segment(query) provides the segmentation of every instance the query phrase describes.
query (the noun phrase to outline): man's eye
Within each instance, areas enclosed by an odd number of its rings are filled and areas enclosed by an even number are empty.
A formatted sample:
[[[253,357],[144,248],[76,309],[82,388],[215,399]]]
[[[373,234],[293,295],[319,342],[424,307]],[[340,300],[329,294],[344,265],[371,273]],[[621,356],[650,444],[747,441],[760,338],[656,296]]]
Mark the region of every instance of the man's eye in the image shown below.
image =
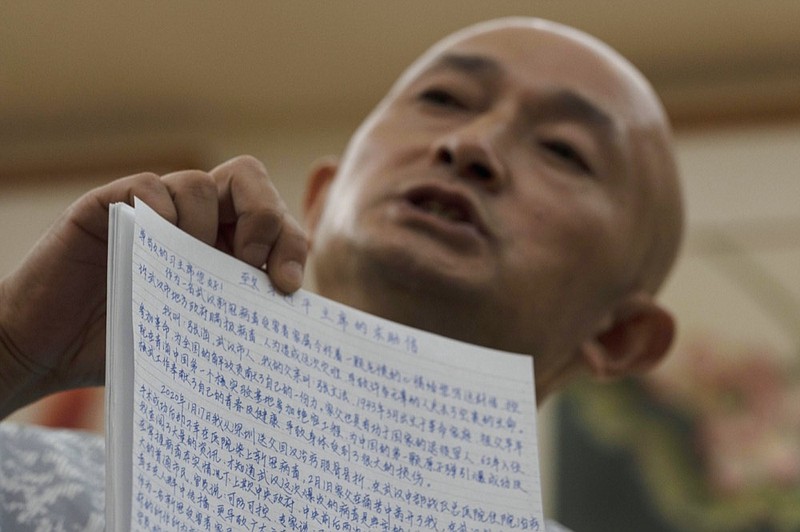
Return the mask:
[[[584,173],[589,174],[593,173],[592,169],[583,156],[569,143],[557,140],[547,140],[540,143],[546,150],[555,155],[560,159],[580,170]]]
[[[447,107],[451,107],[461,109],[465,108],[463,103],[449,92],[441,89],[428,89],[420,94],[420,99],[424,101],[438,106]]]

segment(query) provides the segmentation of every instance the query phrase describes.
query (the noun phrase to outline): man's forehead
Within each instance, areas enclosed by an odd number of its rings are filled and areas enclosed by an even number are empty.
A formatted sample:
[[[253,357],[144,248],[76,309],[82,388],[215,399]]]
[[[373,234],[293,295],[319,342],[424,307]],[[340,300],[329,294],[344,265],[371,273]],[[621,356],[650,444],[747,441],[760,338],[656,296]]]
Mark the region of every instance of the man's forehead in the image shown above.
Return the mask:
[[[566,88],[586,96],[593,94],[598,104],[602,100],[613,108],[613,114],[635,123],[660,122],[663,118],[651,88],[635,67],[605,43],[581,31],[561,24],[539,19],[511,18],[490,21],[465,28],[441,40],[430,49],[401,77],[399,85],[404,85],[428,71],[443,66],[455,67],[488,77],[499,73],[503,69],[520,79],[527,77],[531,83],[547,85],[549,89]]]
[[[433,61],[438,56],[460,51],[465,51],[480,54],[494,55],[499,60],[528,60],[562,54],[597,56],[604,55],[610,49],[600,41],[577,30],[555,23],[534,19],[502,19],[468,27],[445,38],[431,48],[427,61]]]

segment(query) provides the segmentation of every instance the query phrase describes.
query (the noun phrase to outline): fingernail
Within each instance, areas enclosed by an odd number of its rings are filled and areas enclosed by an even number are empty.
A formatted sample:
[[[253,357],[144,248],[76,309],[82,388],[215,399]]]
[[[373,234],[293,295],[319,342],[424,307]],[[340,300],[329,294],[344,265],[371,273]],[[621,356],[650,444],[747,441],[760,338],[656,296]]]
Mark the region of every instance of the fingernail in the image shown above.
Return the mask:
[[[298,261],[288,261],[281,266],[281,274],[287,283],[295,287],[300,287],[302,284],[304,272],[303,271],[303,267]]]

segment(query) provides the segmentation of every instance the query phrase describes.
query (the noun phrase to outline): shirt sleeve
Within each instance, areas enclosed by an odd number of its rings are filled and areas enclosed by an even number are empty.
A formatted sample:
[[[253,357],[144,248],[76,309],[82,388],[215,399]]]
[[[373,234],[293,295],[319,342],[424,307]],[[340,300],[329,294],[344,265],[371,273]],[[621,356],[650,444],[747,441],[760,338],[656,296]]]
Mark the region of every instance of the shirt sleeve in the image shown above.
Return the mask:
[[[49,429],[6,422],[0,424],[0,530],[27,531],[51,530],[56,531],[103,531],[104,525],[104,441],[97,435],[75,431]]]

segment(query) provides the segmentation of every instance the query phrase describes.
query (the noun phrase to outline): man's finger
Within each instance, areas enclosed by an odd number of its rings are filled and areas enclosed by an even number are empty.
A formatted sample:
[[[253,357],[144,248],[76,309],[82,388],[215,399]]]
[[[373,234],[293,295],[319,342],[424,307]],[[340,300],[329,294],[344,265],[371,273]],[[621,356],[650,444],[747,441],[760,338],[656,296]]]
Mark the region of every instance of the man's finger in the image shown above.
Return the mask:
[[[305,233],[293,218],[287,215],[284,220],[280,232],[267,261],[267,272],[274,285],[280,290],[286,293],[290,293],[300,288],[302,284],[304,273],[304,267],[308,251],[308,239]]]
[[[272,280],[280,290],[290,292],[299,288],[307,253],[307,238],[305,233],[290,215],[281,197],[269,179],[263,165],[253,157],[243,156],[231,160],[212,170],[211,175],[216,179],[220,201],[220,223],[236,225],[231,245],[235,256],[257,267],[265,265]]]
[[[210,245],[214,245],[217,238],[219,202],[217,196],[217,187],[212,177],[207,173],[195,170],[186,170],[162,176],[162,180],[168,188],[174,203],[177,214],[176,225],[184,231]]]
[[[116,180],[110,183],[95,189],[83,196],[71,206],[67,213],[77,226],[103,241],[107,238],[108,224],[108,205],[117,202],[123,202],[133,205],[135,196],[146,203],[161,216],[172,223],[177,223],[177,213],[169,192],[167,188],[158,175],[151,173],[141,173]]]

